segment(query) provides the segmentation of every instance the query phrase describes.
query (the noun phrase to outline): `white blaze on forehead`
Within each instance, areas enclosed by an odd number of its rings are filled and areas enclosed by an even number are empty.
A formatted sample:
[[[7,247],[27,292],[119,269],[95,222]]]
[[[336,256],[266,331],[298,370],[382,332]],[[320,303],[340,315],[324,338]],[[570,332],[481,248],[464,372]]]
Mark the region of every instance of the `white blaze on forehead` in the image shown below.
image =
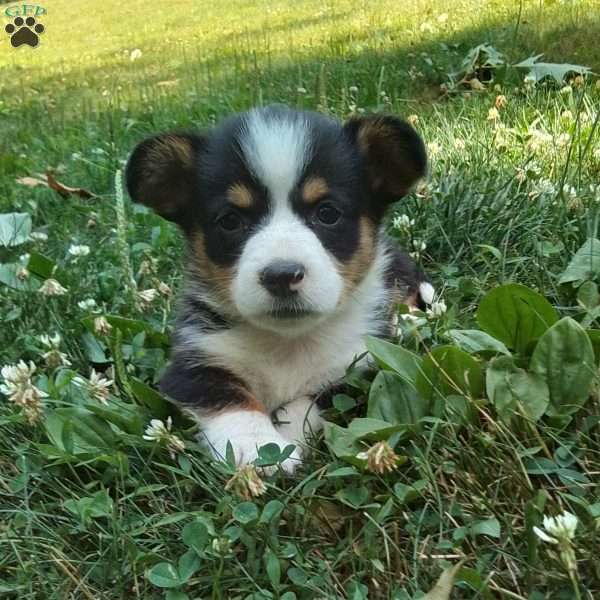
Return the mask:
[[[297,182],[309,158],[310,148],[309,124],[303,116],[298,114],[280,113],[275,112],[269,113],[256,109],[248,114],[240,142],[248,165],[252,172],[270,191],[272,201],[278,204],[286,202],[290,191]]]

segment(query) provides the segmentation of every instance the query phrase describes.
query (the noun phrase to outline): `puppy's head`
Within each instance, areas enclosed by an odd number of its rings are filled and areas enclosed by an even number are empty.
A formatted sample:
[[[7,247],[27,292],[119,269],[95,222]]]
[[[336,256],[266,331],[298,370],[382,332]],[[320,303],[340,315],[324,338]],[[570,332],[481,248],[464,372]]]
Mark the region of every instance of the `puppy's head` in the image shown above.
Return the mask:
[[[127,188],[133,200],[150,206],[162,216],[179,224],[187,237],[191,251],[190,273],[199,285],[204,300],[223,313],[282,334],[295,335],[311,329],[341,308],[369,271],[377,253],[378,227],[387,206],[407,193],[412,184],[425,173],[426,157],[423,143],[412,127],[392,116],[373,116],[354,119],[343,125],[318,113],[298,112],[277,106],[253,110],[230,119],[206,134],[169,133],[146,139],[134,149],[127,166]]]

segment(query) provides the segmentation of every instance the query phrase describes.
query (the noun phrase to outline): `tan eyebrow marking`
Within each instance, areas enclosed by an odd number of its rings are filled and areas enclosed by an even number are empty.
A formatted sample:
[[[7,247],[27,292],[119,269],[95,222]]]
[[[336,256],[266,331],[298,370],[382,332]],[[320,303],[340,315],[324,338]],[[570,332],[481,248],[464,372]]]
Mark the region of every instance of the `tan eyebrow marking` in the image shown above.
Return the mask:
[[[241,183],[234,183],[227,191],[227,197],[230,202],[239,208],[249,208],[253,202],[253,197],[251,192],[248,187]]]
[[[329,188],[325,180],[321,177],[310,177],[304,184],[302,190],[302,198],[305,203],[311,204],[316,202],[328,194]]]

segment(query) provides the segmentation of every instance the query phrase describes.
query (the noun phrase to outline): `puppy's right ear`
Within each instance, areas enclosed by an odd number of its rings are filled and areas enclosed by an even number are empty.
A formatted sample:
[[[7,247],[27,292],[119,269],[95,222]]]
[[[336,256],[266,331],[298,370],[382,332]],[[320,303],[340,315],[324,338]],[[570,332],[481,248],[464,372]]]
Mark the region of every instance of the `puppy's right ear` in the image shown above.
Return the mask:
[[[189,211],[193,204],[197,179],[198,157],[205,144],[205,139],[197,135],[185,133],[166,133],[149,138],[138,144],[133,151],[126,166],[126,183],[128,192],[132,200],[149,206],[162,216],[183,226],[186,222]]]

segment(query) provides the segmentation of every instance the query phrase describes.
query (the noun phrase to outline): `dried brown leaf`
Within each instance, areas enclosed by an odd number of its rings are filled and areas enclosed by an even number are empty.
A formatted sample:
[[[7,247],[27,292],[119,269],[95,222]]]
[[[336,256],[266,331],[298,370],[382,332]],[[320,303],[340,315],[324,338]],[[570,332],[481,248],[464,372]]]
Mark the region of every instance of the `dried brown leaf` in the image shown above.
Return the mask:
[[[71,195],[75,195],[86,200],[97,196],[89,191],[83,188],[70,187],[56,180],[52,171],[53,170],[47,170],[45,174],[38,174],[34,177],[30,177],[28,176],[16,179],[16,183],[30,187],[36,187],[40,185],[46,186],[60,194],[62,197],[66,198]]]

